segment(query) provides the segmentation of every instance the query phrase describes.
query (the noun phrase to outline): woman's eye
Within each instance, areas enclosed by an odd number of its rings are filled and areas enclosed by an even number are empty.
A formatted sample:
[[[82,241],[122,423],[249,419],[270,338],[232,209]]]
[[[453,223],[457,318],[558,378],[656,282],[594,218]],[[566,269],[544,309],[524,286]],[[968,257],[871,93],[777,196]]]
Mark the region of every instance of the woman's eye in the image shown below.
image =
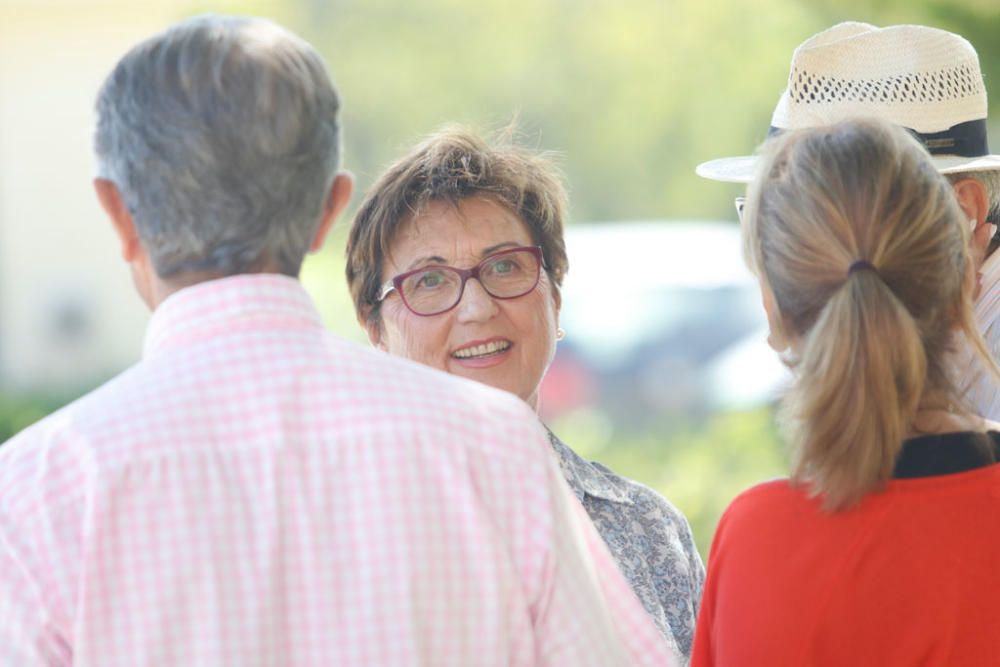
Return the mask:
[[[440,272],[434,271],[421,274],[417,282],[418,287],[423,288],[432,288],[440,286],[445,281],[443,276]]]
[[[493,263],[492,268],[493,272],[502,274],[511,272],[517,270],[517,265],[515,261],[510,259],[501,259]]]

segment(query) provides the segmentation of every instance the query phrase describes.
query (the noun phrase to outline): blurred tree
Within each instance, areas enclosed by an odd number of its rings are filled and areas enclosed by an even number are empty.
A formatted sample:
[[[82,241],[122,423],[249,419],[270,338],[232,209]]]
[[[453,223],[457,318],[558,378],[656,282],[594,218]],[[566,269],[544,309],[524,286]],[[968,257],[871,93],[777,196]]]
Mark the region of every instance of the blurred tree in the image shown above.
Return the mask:
[[[716,202],[714,190],[693,175],[694,163],[722,153],[750,150],[764,135],[770,110],[783,84],[791,48],[810,30],[809,15],[793,0],[731,0],[722,7],[691,0],[634,0],[628,3],[599,0],[585,2],[514,0],[504,3],[469,3],[458,0],[426,0],[420,3],[343,0],[339,2],[304,2],[275,7],[279,17],[324,51],[345,99],[347,162],[365,188],[387,163],[420,137],[446,122],[459,121],[490,130],[517,118],[526,142],[562,153],[573,196],[575,220],[731,216],[725,196]],[[753,58],[744,57],[752,44]]]
[[[791,51],[809,35],[837,21],[853,18],[875,22],[925,22],[966,34],[981,49],[988,78],[1000,64],[1000,43],[991,39],[1000,17],[995,3],[982,0],[880,0],[733,0],[710,4],[695,0],[567,1],[510,0],[504,3],[468,3],[461,0],[425,0],[419,4],[382,1],[342,0],[338,2],[302,2],[286,13],[325,52],[344,95],[348,163],[365,187],[391,159],[424,134],[451,120],[493,129],[517,117],[528,142],[561,152],[572,189],[574,220],[705,217],[731,217],[729,197],[717,197],[718,187],[695,178],[692,166],[714,156],[749,152],[764,138],[771,111],[785,83]]]

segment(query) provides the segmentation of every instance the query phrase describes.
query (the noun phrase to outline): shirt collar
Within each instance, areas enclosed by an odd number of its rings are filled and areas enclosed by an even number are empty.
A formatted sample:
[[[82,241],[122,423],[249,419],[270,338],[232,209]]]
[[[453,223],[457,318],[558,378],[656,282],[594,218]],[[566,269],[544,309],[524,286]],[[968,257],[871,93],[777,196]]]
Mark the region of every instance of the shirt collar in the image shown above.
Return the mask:
[[[582,503],[585,495],[632,506],[632,501],[628,494],[626,484],[621,480],[604,472],[594,464],[584,459],[566,445],[550,430],[546,427],[551,446],[555,451],[562,471],[571,489]]]
[[[959,473],[994,464],[1000,459],[1000,432],[974,433],[970,431],[922,436],[906,440],[895,464],[893,478],[904,479],[945,475]]]
[[[1000,316],[1000,249],[986,259],[980,270],[982,282],[980,295],[975,305],[976,315],[983,324],[990,324]]]
[[[238,275],[199,283],[182,289],[170,295],[155,309],[146,331],[142,357],[148,358],[173,347],[229,331],[239,327],[265,324],[269,326],[307,328],[323,328],[322,320],[311,298],[297,279],[282,274],[261,274]]]

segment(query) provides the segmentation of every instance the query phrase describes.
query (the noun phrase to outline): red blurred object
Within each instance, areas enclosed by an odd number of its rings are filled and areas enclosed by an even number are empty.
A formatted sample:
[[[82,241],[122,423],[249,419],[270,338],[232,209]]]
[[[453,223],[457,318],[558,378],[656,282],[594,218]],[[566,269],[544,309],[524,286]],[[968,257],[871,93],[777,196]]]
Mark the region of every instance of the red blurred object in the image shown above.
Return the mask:
[[[539,411],[543,420],[558,416],[596,401],[598,394],[598,380],[584,362],[572,354],[560,353],[555,358],[542,382],[539,392]]]

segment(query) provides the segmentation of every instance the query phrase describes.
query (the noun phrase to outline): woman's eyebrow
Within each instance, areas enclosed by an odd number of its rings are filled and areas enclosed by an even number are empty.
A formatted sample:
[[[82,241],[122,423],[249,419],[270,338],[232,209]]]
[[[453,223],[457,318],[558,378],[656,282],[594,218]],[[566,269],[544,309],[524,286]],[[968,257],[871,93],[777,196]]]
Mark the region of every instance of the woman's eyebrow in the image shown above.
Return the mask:
[[[427,263],[449,265],[446,259],[437,255],[427,256],[417,258],[407,266],[406,271],[409,271]],[[506,241],[484,248],[480,253],[480,257],[485,257],[505,248],[514,247],[521,247],[520,243],[513,241]]]
[[[510,241],[506,241],[486,248],[481,251],[481,257],[484,257],[494,253],[497,251],[507,247],[519,247],[522,245],[516,242]]]
[[[436,255],[432,256],[428,256],[417,258],[407,266],[405,270],[408,271],[416,268],[419,266],[429,263],[446,265],[448,261],[444,258]]]

